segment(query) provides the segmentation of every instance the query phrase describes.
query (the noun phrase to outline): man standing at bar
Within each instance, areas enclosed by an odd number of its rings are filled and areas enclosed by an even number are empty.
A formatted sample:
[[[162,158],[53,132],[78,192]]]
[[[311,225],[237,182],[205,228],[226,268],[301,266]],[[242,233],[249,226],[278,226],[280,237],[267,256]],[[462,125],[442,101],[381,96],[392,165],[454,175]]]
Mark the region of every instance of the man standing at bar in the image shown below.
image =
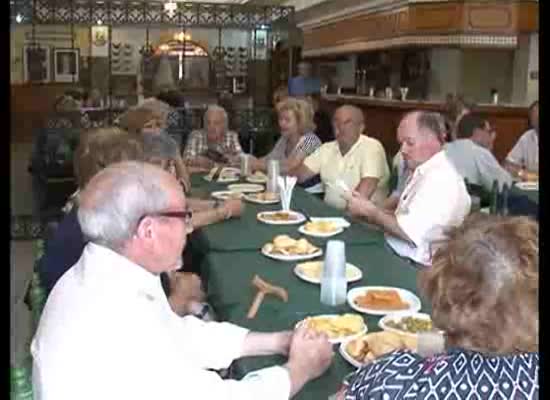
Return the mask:
[[[319,173],[325,189],[325,202],[334,207],[342,209],[346,207],[346,202],[342,195],[344,188],[356,191],[358,195],[366,199],[370,199],[377,204],[382,204],[388,193],[389,169],[384,148],[378,140],[362,134],[365,129],[365,125],[363,113],[359,108],[349,105],[344,105],[336,110],[333,119],[334,131],[336,140],[324,144],[306,159],[296,170],[296,175],[301,183]]]
[[[267,333],[253,332],[229,323],[204,322],[192,316],[180,318],[171,310],[161,287],[159,274],[179,269],[187,234],[192,231],[191,214],[178,181],[170,174],[155,166],[137,162],[124,162],[109,166],[93,177],[81,193],[78,219],[85,236],[89,241],[77,263],[61,277],[50,294],[31,348],[34,360],[33,373],[34,390],[40,400],[68,400],[77,397],[82,400],[115,399],[147,400],[156,399],[185,399],[284,400],[296,394],[305,383],[321,375],[330,365],[333,352],[326,336],[311,331],[305,326],[294,331]],[[240,380],[222,380],[218,374],[209,370],[227,368],[236,358],[270,354],[288,355],[288,363],[251,372]]]
[[[365,217],[369,222],[379,226],[385,231],[388,244],[401,256],[411,259],[418,264],[431,265],[431,258],[439,239],[443,239],[447,228],[461,224],[470,211],[471,200],[466,189],[464,181],[447,158],[443,150],[442,135],[445,129],[443,117],[439,113],[416,111],[408,114],[403,118],[398,128],[397,135],[403,157],[412,172],[401,195],[395,213],[379,207],[356,191],[348,195],[348,210],[354,215]]]

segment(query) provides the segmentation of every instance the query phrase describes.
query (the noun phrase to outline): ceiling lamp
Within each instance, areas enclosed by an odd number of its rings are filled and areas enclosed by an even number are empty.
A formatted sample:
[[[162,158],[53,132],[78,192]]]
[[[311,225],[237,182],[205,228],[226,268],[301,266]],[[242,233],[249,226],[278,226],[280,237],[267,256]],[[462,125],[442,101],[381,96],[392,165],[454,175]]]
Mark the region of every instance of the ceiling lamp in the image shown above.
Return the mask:
[[[174,15],[174,14],[178,7],[176,2],[172,0],[170,0],[164,4],[164,9],[168,14],[170,17],[171,19]]]

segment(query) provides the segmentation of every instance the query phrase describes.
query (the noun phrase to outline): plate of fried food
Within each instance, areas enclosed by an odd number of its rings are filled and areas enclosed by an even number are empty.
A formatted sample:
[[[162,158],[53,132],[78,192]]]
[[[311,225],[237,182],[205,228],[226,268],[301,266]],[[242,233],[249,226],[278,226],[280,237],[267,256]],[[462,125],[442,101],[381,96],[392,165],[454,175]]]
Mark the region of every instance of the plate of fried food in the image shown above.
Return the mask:
[[[211,193],[211,196],[216,199],[225,201],[226,200],[239,199],[243,197],[243,193],[236,192],[230,191],[216,191]]]
[[[323,253],[321,249],[313,245],[304,238],[296,240],[286,235],[279,235],[274,238],[272,242],[265,244],[260,251],[266,256],[275,259],[285,261],[295,261],[311,259],[319,256]]]
[[[308,282],[315,284],[320,284],[324,263],[324,261],[307,261],[309,262],[298,263],[294,269],[294,273],[301,279]],[[363,275],[361,270],[357,267],[347,262],[346,267],[346,277],[348,283],[357,281],[361,279]]]
[[[244,197],[244,199],[250,202],[260,204],[277,204],[280,200],[279,194],[277,193],[268,192],[264,191],[265,192],[253,193],[247,193]]]
[[[305,221],[305,216],[299,212],[291,211],[265,211],[257,214],[257,219],[262,222],[267,224],[278,225],[284,225],[297,224],[301,223]]]
[[[413,312],[418,312],[421,307],[420,299],[410,291],[403,289],[394,287],[378,286],[366,286],[351,289],[347,295],[347,303],[356,311],[373,315],[384,315],[393,313],[406,311]]]
[[[385,331],[393,332],[412,337],[417,337],[419,333],[434,331],[434,327],[430,315],[423,313],[403,312],[405,313],[395,313],[387,315],[379,321],[379,327]]]
[[[252,193],[261,192],[265,190],[263,185],[255,184],[248,184],[245,183],[241,184],[234,184],[228,185],[227,189],[234,192],[245,193]]]
[[[405,349],[416,351],[417,347],[417,340],[394,332],[381,331],[367,334],[347,340],[341,344],[339,349],[340,353],[344,359],[354,366],[358,368],[373,361],[379,357],[396,350]]]
[[[362,335],[367,332],[367,326],[360,315],[348,313],[350,314],[336,315],[323,315],[308,317],[296,324],[296,327],[300,326],[304,324],[309,328],[317,332],[327,333],[330,343],[334,344],[343,342]]]
[[[236,168],[230,167],[213,167],[210,171],[208,175],[204,176],[204,179],[209,182],[213,180],[215,175],[219,173],[219,175],[216,180],[216,182],[221,183],[225,183],[238,182],[240,179],[240,170]]]
[[[267,183],[268,179],[267,175],[260,171],[257,171],[253,173],[253,174],[246,177],[246,181],[252,183]]]
[[[315,237],[330,237],[336,235],[344,231],[342,227],[331,221],[324,221],[322,220],[320,221],[309,222],[299,227],[298,232]]]

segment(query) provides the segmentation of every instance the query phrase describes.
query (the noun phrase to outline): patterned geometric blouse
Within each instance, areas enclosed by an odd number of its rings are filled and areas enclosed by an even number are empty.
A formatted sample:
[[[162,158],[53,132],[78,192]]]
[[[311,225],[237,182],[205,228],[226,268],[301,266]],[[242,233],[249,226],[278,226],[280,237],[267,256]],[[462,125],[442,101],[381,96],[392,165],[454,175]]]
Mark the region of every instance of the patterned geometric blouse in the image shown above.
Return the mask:
[[[539,359],[538,353],[525,353],[520,355],[500,356],[486,356],[480,353],[451,348],[445,353],[429,358],[424,358],[408,351],[397,351],[381,358],[376,362],[363,367],[353,374],[349,381],[344,400],[435,399],[489,399],[493,400],[508,399],[518,400],[523,399],[539,399],[539,385],[538,381]]]
[[[267,156],[267,159],[272,160],[277,160],[281,161],[286,159],[291,156],[297,156],[306,157],[314,152],[320,147],[322,143],[315,133],[311,132],[306,132],[301,138],[293,149],[288,149],[288,139],[284,136],[280,137],[271,151]]]

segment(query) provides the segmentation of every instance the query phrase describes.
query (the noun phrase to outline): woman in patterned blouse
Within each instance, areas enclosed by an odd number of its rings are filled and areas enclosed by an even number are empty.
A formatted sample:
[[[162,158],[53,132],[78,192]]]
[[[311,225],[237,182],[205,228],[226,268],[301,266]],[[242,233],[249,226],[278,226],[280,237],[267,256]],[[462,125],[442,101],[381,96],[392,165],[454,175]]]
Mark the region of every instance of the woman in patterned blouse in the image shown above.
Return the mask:
[[[251,165],[253,170],[267,171],[268,160],[277,160],[281,161],[281,172],[288,173],[301,164],[304,159],[315,151],[321,145],[321,141],[313,132],[315,126],[313,122],[313,107],[306,101],[293,98],[287,98],[277,104],[278,121],[280,129],[281,136],[270,153],[266,156],[260,159],[252,158]]]
[[[475,214],[449,234],[448,242],[434,255],[432,268],[419,272],[419,286],[432,304],[434,325],[445,332],[447,350],[426,359],[408,351],[393,352],[358,370],[351,378],[348,386],[339,397],[346,400],[389,399],[537,399],[539,395],[538,373],[539,369],[538,340],[539,327],[538,294],[539,264],[538,224],[527,217],[501,217]]]

